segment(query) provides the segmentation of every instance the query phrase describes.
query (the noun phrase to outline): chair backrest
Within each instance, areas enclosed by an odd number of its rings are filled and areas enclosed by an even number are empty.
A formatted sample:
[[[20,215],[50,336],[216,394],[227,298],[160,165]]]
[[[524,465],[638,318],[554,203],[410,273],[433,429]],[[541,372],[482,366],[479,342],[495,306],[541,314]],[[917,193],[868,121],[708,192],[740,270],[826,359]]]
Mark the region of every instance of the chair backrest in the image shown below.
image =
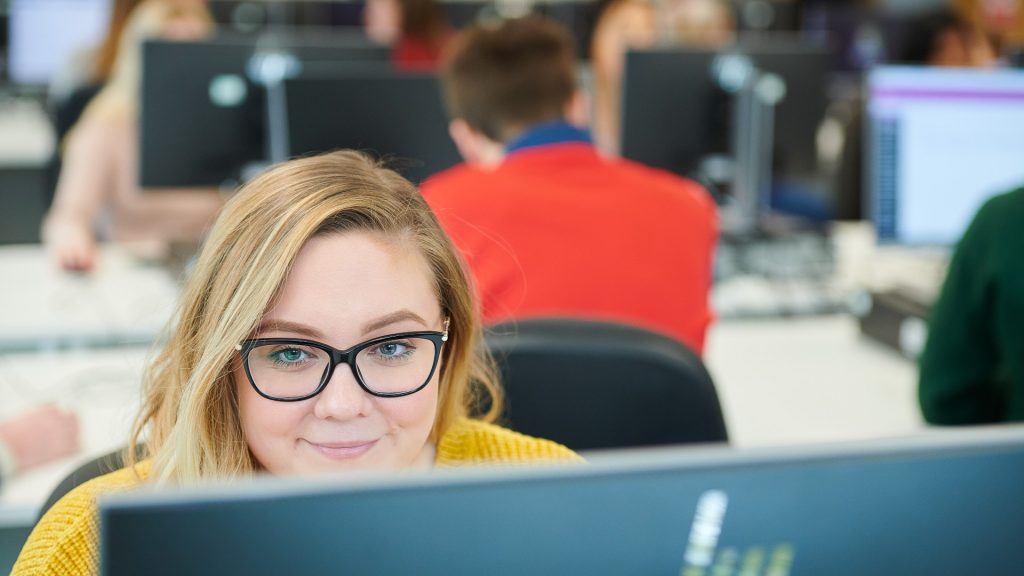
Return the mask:
[[[40,510],[39,519],[58,501],[65,495],[79,485],[87,481],[120,469],[124,467],[123,457],[125,449],[121,448],[112,452],[97,457],[81,465],[62,480],[58,486],[53,490]]]
[[[498,364],[507,396],[504,423],[523,433],[555,440],[575,450],[586,450],[667,444],[727,442],[727,432],[715,387],[701,359],[685,345],[667,336],[629,325],[573,319],[549,318],[514,321],[494,326],[487,331],[487,343]]]

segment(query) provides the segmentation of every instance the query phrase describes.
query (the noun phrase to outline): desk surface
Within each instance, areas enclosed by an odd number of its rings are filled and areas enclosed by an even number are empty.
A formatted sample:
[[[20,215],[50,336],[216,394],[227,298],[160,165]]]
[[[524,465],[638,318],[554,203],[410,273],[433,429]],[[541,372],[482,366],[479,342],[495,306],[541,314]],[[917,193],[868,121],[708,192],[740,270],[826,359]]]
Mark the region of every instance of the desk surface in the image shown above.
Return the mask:
[[[39,468],[18,476],[3,485],[0,495],[0,521],[4,516],[33,517],[37,509],[61,480],[78,466],[96,456],[124,446],[138,408],[141,377],[149,352],[147,347],[6,354],[0,357],[0,420],[38,404],[54,401],[77,412],[81,427],[81,452],[72,457]]]
[[[915,364],[895,351],[863,336],[855,319],[848,315],[785,319],[721,321],[712,327],[705,351],[705,361],[718,389],[732,444],[740,447],[841,441],[910,435],[925,429],[916,398],[917,370]]]
[[[39,245],[0,247],[0,270],[4,279],[0,286],[0,352],[33,350],[45,348],[147,344],[153,341],[171,316],[176,302],[179,286],[170,273],[158,266],[145,264],[120,247],[104,246],[95,271],[85,274],[59,271],[48,253]]]

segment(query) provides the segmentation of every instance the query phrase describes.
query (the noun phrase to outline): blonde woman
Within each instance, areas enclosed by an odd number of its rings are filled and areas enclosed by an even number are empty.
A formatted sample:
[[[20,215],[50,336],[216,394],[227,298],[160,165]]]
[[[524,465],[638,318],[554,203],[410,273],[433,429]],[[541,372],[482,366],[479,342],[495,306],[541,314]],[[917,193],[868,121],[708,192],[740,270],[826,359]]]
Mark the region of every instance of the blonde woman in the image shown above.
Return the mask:
[[[120,35],[119,46],[109,81],[87,107],[64,141],[63,162],[53,204],[43,223],[43,239],[60,268],[72,270],[89,270],[95,265],[98,236],[104,236],[115,241],[161,247],[170,242],[196,243],[211,223],[223,202],[216,189],[141,190],[137,183],[138,161],[138,100],[142,44],[145,39],[159,37],[180,40],[198,39],[212,31],[212,22],[203,0],[146,0],[133,9]]]
[[[595,141],[601,150],[611,155],[619,155],[621,131],[621,96],[626,53],[630,50],[640,50],[652,47],[657,43],[693,45],[714,48],[727,44],[735,38],[735,19],[729,4],[720,0],[612,0],[605,5],[595,26],[590,48],[594,82],[593,94],[594,110],[592,123]]]
[[[526,437],[490,424],[501,407],[501,396],[486,356],[480,348],[480,331],[469,283],[452,244],[415,188],[406,180],[355,152],[338,152],[284,163],[249,183],[230,201],[212,229],[185,289],[177,323],[146,376],[144,404],[129,445],[145,440],[149,455],[128,454],[130,467],[81,485],[54,506],[35,527],[14,568],[14,574],[95,574],[97,567],[96,497],[100,493],[148,484],[188,486],[210,479],[240,478],[262,472],[281,476],[361,469],[402,469],[540,460],[578,460],[578,456],[556,443]],[[490,411],[480,419],[469,419],[481,398],[489,400]]]

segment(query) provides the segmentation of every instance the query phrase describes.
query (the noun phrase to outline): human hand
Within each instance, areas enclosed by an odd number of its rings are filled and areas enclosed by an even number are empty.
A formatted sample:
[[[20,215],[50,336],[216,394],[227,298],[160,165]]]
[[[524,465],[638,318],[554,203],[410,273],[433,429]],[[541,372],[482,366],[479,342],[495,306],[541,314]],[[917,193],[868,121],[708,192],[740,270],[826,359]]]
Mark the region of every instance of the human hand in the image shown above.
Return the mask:
[[[48,246],[61,270],[89,272],[94,267],[97,256],[97,245],[94,237],[90,230],[79,224],[65,221],[56,223],[51,228],[52,232],[47,239]]]
[[[8,447],[14,460],[17,471],[23,471],[75,453],[79,448],[79,423],[76,414],[59,408],[53,404],[47,404],[23,413],[13,419],[0,423],[0,440]]]

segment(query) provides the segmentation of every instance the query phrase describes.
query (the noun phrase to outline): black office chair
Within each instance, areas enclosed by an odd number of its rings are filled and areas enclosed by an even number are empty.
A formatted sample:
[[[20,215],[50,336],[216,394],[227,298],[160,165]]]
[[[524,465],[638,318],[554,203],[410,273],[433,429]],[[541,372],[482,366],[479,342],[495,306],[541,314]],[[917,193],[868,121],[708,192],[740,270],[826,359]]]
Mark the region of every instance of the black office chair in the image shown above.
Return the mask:
[[[727,432],[715,387],[700,358],[685,345],[664,335],[629,325],[573,319],[553,318],[508,322],[488,329],[486,341],[499,366],[507,396],[503,423],[525,434],[551,439],[577,450],[587,450],[670,444],[728,442]]]
[[[62,480],[58,486],[53,490],[40,510],[39,519],[58,501],[65,495],[80,484],[92,479],[120,469],[124,467],[124,447],[114,451],[95,458],[81,465]]]

